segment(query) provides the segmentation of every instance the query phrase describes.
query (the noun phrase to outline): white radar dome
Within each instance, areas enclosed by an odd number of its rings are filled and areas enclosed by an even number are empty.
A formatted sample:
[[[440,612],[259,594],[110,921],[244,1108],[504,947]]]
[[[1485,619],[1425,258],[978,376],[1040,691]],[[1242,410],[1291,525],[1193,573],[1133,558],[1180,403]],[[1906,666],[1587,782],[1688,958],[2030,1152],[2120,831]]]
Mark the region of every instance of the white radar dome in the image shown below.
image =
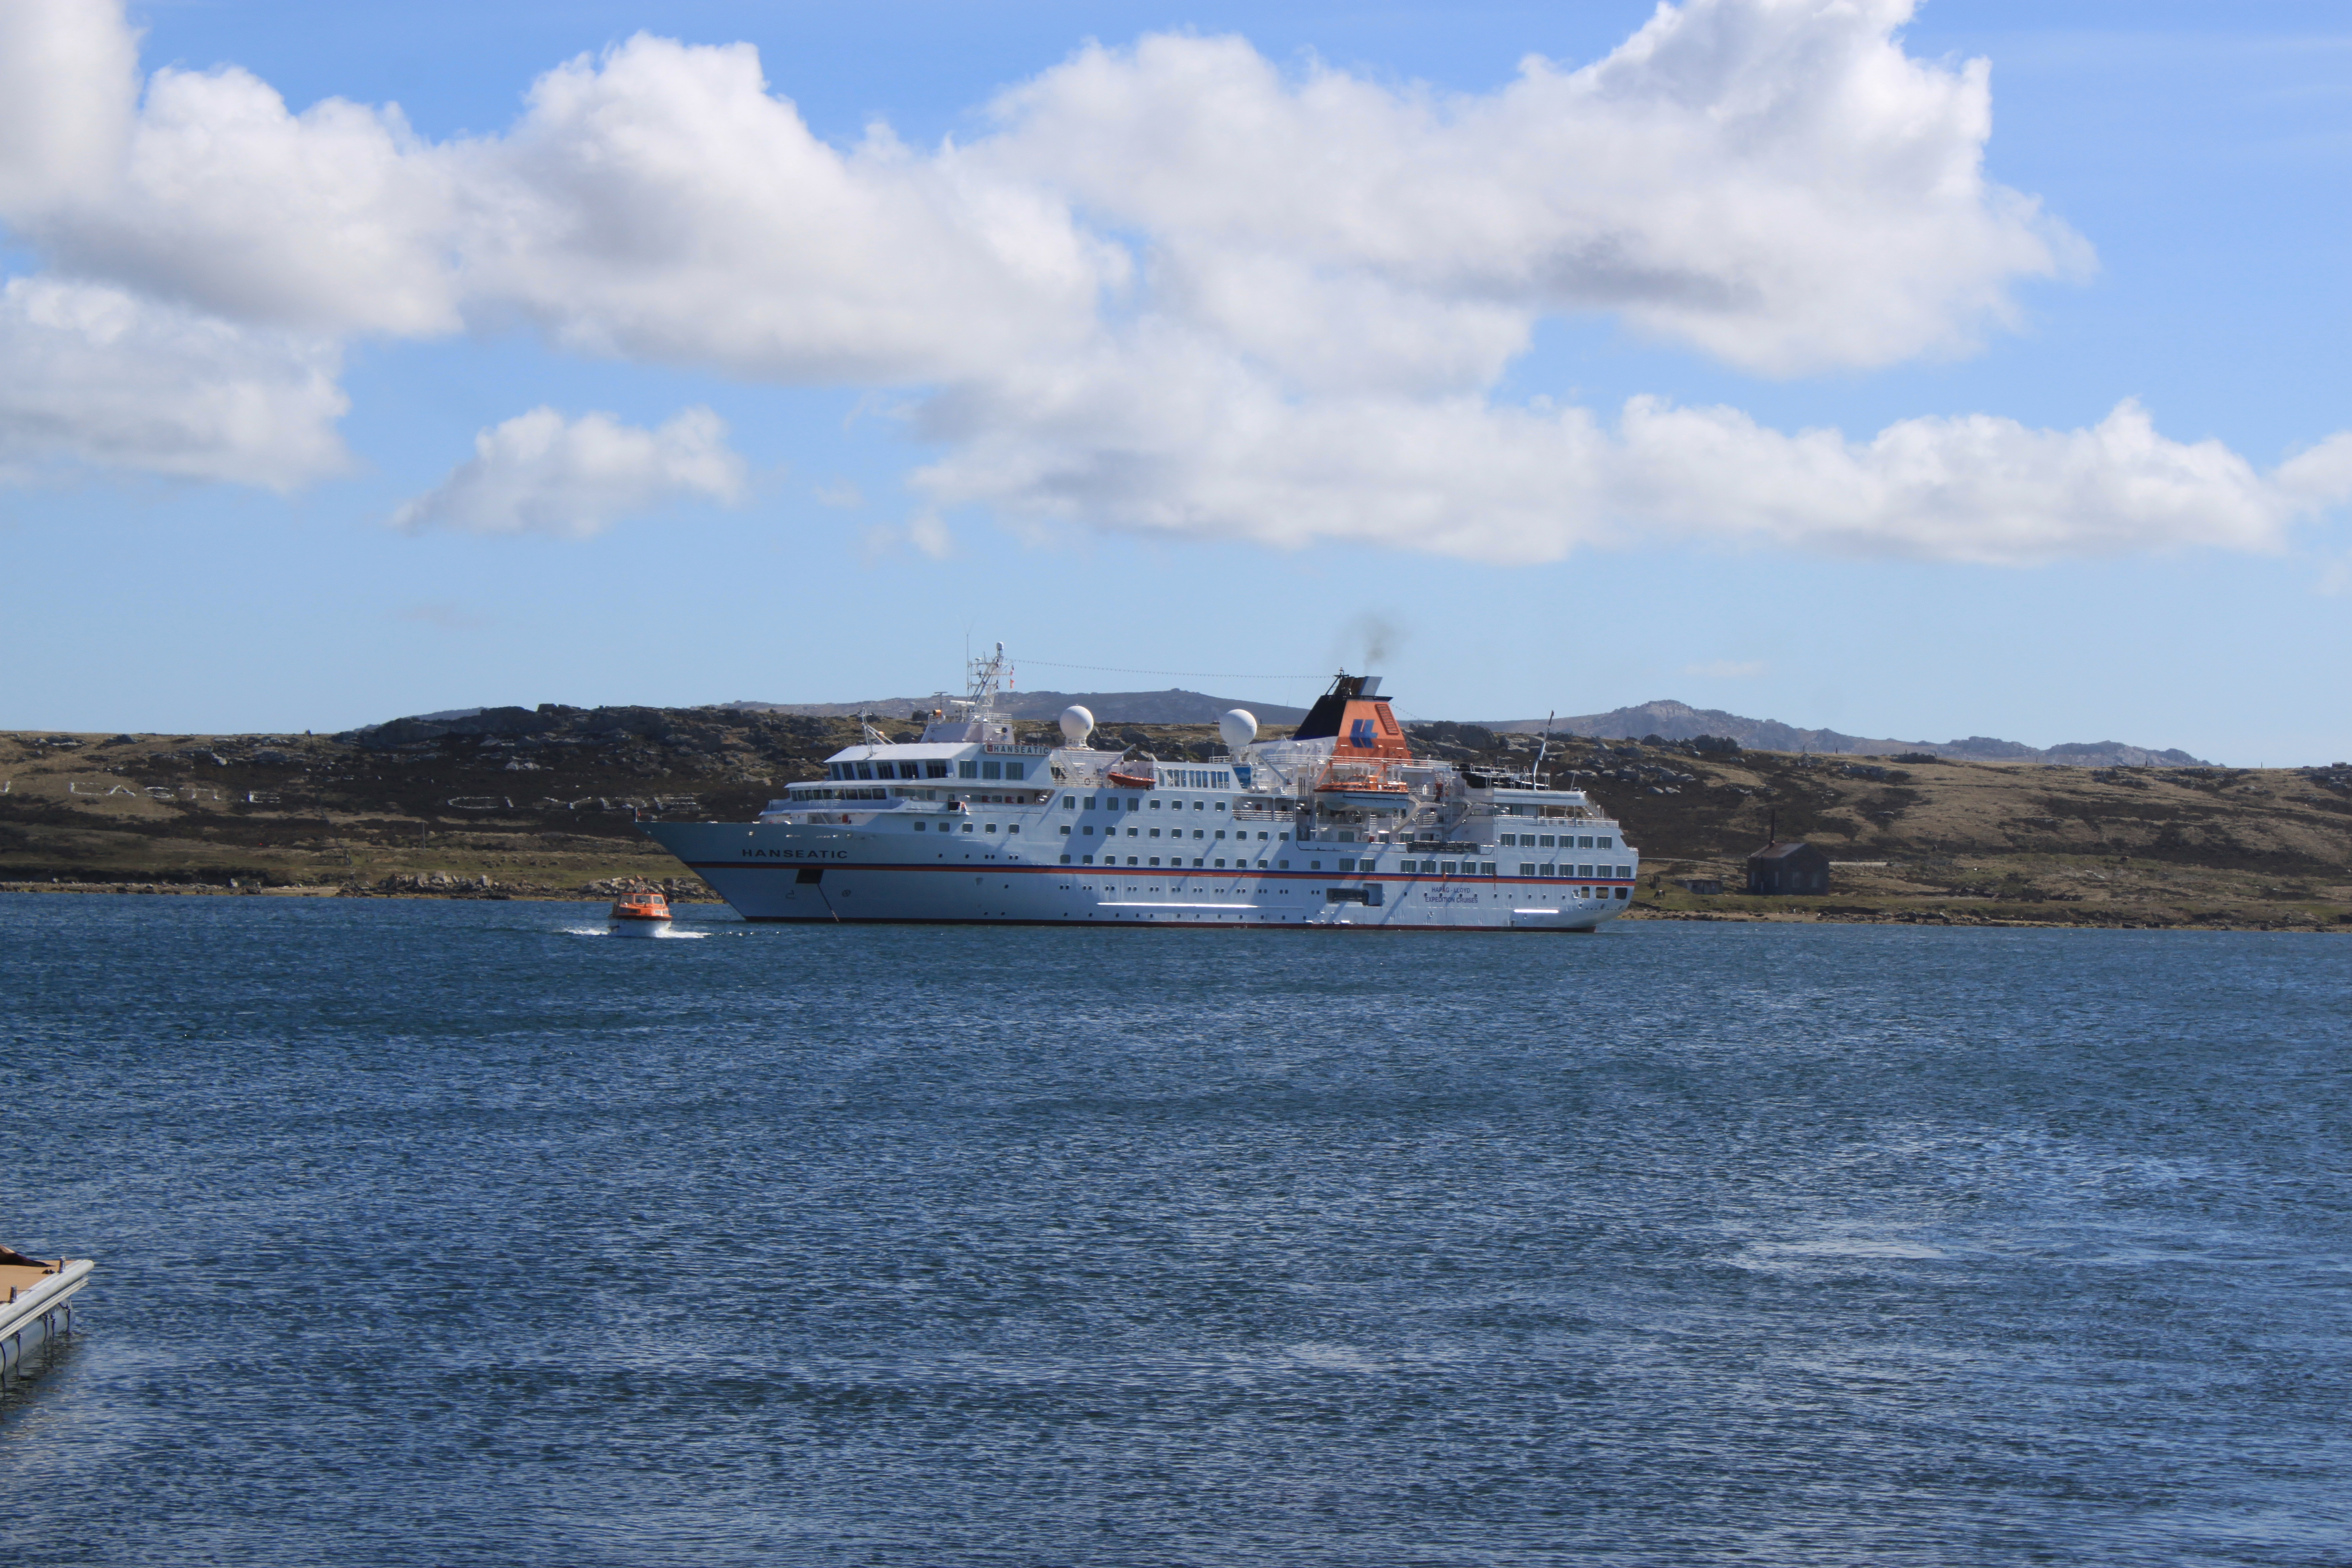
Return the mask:
[[[1059,717],[1059,727],[1066,741],[1073,745],[1080,744],[1095,727],[1095,719],[1090,710],[1082,706],[1074,705],[1065,709]]]
[[[1219,733],[1229,751],[1237,752],[1255,740],[1258,731],[1258,722],[1254,715],[1245,710],[1234,709],[1224,713],[1219,721]]]

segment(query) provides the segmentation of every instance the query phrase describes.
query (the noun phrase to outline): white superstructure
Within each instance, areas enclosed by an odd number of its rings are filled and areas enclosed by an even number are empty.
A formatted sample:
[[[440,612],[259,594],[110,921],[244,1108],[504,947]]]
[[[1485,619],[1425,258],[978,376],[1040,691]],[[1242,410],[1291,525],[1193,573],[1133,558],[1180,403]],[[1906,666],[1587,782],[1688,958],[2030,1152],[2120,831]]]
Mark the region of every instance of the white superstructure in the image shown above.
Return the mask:
[[[937,711],[918,742],[892,743],[877,733],[828,759],[824,781],[793,785],[752,823],[647,823],[646,830],[750,920],[926,921],[1592,931],[1626,909],[1640,863],[1616,823],[1581,791],[1548,788],[1539,778],[1413,758],[1375,678],[1341,675],[1290,740],[1257,742],[1255,720],[1237,710],[1220,725],[1227,751],[1206,761],[1162,760],[1088,746],[1093,717],[1077,708],[1063,715],[1064,745],[1022,744],[994,710],[1003,655],[975,661],[969,698]]]

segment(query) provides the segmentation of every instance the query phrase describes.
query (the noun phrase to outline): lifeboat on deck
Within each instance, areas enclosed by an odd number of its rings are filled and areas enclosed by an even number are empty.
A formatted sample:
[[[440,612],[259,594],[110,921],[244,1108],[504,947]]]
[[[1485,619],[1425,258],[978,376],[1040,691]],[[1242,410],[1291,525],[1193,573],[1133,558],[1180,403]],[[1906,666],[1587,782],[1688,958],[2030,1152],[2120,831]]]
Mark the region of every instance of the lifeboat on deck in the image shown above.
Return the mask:
[[[1149,771],[1135,771],[1138,767],[1150,768],[1150,763],[1137,764],[1121,763],[1113,764],[1106,774],[1108,784],[1113,787],[1148,790],[1156,787],[1156,773]]]
[[[665,896],[661,892],[646,890],[625,893],[612,905],[609,916],[612,935],[648,937],[661,934],[669,928],[672,916]]]
[[[1408,812],[1413,804],[1410,786],[1388,777],[1383,763],[1373,762],[1335,761],[1329,764],[1313,790],[1317,802],[1329,807],[1391,812]]]

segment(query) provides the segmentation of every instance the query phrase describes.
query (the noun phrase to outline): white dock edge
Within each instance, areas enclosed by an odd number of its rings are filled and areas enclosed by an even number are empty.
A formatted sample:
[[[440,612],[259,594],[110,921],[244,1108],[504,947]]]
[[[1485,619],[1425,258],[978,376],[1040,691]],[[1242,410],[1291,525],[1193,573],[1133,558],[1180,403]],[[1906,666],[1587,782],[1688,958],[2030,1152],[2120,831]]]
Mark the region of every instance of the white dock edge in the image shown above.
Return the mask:
[[[60,1273],[44,1277],[33,1285],[16,1287],[15,1299],[0,1304],[0,1386],[21,1375],[26,1355],[71,1331],[72,1310],[69,1300],[82,1289],[95,1267],[93,1259],[68,1260]]]

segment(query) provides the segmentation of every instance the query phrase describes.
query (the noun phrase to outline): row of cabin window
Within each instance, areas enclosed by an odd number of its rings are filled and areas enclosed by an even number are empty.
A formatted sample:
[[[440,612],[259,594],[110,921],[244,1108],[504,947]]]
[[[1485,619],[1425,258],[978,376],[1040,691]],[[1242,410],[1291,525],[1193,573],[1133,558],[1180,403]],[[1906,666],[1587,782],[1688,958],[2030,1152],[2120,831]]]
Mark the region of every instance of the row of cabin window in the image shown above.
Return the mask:
[[[1115,813],[1122,810],[1134,811],[1145,808],[1145,797],[1108,795],[1103,797],[1103,809]],[[1081,808],[1078,796],[1065,795],[1062,801],[1063,809],[1097,810],[1097,797],[1087,796]],[[1169,809],[1181,812],[1185,808],[1186,802],[1171,798],[1164,802],[1160,796],[1149,798],[1150,810]],[[1208,809],[1208,803],[1196,799],[1190,803],[1192,810],[1197,812]],[[1222,813],[1227,809],[1226,803],[1221,800],[1213,803],[1215,811]]]
[[[827,778],[836,781],[901,778],[909,780],[919,778],[944,779],[950,776],[949,763],[942,760],[921,762],[878,762],[836,763],[827,764]],[[1024,780],[1028,763],[1017,761],[966,760],[955,763],[953,776],[964,779]]]
[[[913,830],[919,831],[932,830],[934,825],[919,818],[912,822]],[[935,830],[943,833],[953,831],[956,825],[947,821],[940,821],[935,826]],[[1006,824],[1003,829],[1008,835],[1017,835],[1022,831],[1019,823]],[[985,832],[992,834],[1000,831],[997,823],[990,822],[983,825]],[[961,832],[968,833],[975,832],[975,824],[968,821],[961,824]]]
[[[1082,824],[1077,830],[1079,836],[1093,836],[1097,829],[1091,824]],[[1140,837],[1144,832],[1134,826],[1125,829],[1127,837]],[[1197,839],[1208,837],[1207,829],[1192,829],[1191,837]],[[1105,837],[1117,837],[1119,830],[1116,827],[1106,826],[1102,830]],[[1167,829],[1168,837],[1181,837],[1185,831],[1180,827]],[[1162,837],[1162,828],[1153,827],[1148,830],[1148,836],[1152,838]],[[1248,830],[1234,830],[1233,837],[1237,839],[1248,839]],[[1227,830],[1214,830],[1213,838],[1221,840],[1227,838]],[[1060,827],[1061,836],[1071,836],[1074,830],[1068,824]],[[1258,831],[1255,837],[1260,841],[1266,841],[1270,836],[1265,831]],[[1274,837],[1286,842],[1290,835],[1286,831]]]
[[[1551,835],[1516,835],[1506,833],[1497,836],[1498,846],[1509,847],[1555,847],[1555,837]],[[1557,847],[1614,848],[1613,836],[1580,837],[1563,835],[1557,837]]]
[[[1591,865],[1574,866],[1562,862],[1556,867],[1550,863],[1519,863],[1518,875],[1527,878],[1559,878],[1577,879],[1630,879],[1634,868],[1629,865]]]

